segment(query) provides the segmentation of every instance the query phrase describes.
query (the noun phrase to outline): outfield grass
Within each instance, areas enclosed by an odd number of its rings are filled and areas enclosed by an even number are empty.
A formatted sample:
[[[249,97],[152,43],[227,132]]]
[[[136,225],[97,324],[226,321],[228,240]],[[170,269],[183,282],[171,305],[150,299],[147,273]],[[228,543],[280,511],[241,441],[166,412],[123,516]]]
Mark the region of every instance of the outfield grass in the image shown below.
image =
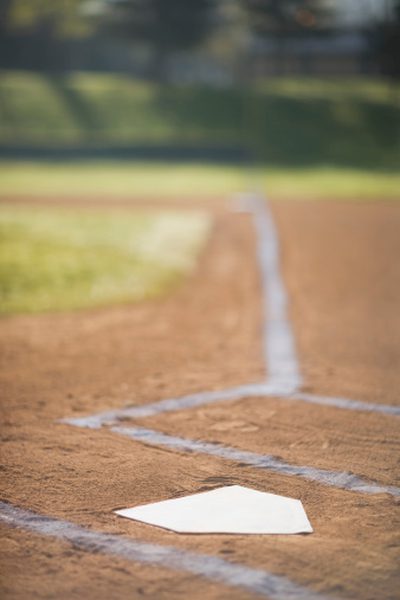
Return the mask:
[[[239,167],[221,167],[213,165],[194,165],[147,163],[106,162],[38,163],[5,162],[0,162],[0,194],[5,195],[22,194],[45,195],[78,195],[93,194],[97,196],[138,196],[205,195],[224,194],[241,189],[243,181],[243,169]]]
[[[400,87],[390,89],[383,81],[366,79],[334,80],[281,78],[259,83],[251,89],[214,89],[203,86],[159,86],[134,80],[125,76],[79,73],[60,78],[21,72],[2,72],[0,76],[0,148],[31,147],[33,159],[31,163],[0,161],[0,194],[62,195],[132,196],[210,195],[227,194],[251,187],[255,179],[241,166],[219,166],[208,164],[94,162],[47,163],[34,162],[35,148],[70,147],[100,147],[109,149],[110,158],[114,147],[165,145],[169,147],[245,147],[257,155],[259,164],[257,184],[273,197],[352,198],[398,198],[400,187],[400,112],[397,102]]]
[[[242,88],[215,89],[204,86],[169,86],[162,88],[153,84],[136,81],[126,76],[78,73],[63,77],[54,77],[22,72],[2,72],[0,76],[0,144],[13,147],[24,145],[48,147],[75,145],[104,146],[157,145],[161,144],[206,146],[227,145],[251,147],[260,159],[270,167],[323,167],[327,165],[364,170],[398,170],[400,166],[400,111],[398,105],[399,88],[390,88],[383,81],[365,79],[335,80],[281,78],[259,83],[251,89]]]
[[[179,281],[194,265],[198,252],[204,243],[210,227],[210,217],[201,213],[148,213],[119,210],[97,211],[43,208],[34,209],[6,207],[0,207],[0,312],[6,314],[66,310],[142,300],[163,294]]]
[[[199,195],[210,196],[228,196],[234,193],[254,188],[259,189],[272,198],[305,198],[322,199],[326,198],[369,199],[400,199],[400,173],[337,167],[322,166],[305,168],[284,167],[248,169],[236,166],[194,165],[146,163],[87,162],[62,164],[54,163],[25,163],[0,161],[0,195],[8,197],[23,195],[42,197],[75,196],[92,195],[99,199],[117,197],[145,197],[154,196],[167,199],[174,196],[186,197]]]
[[[296,199],[333,200],[337,199],[344,200],[400,200],[400,173],[391,172],[365,171],[361,169],[337,167],[322,166],[317,168],[297,169],[272,169],[264,171],[260,178],[263,183],[263,189],[267,191],[267,195],[275,199],[285,198]]]

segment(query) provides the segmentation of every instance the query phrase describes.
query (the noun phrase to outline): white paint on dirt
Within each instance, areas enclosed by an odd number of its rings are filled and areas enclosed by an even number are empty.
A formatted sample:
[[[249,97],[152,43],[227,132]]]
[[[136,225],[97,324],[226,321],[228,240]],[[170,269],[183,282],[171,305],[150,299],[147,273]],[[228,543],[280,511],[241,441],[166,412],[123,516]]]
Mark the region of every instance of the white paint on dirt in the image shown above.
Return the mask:
[[[267,454],[259,454],[215,443],[189,439],[168,435],[151,429],[131,426],[133,427],[112,427],[111,431],[128,437],[134,440],[157,447],[161,446],[187,453],[199,453],[229,460],[256,468],[264,469],[288,476],[296,476],[304,479],[344,490],[367,494],[378,494],[385,493],[395,497],[400,496],[400,488],[395,486],[388,486],[375,483],[349,472],[328,470],[309,466],[305,466],[288,463],[281,459]]]
[[[263,339],[265,366],[268,384],[279,390],[281,395],[298,390],[302,382],[294,337],[287,311],[288,300],[280,269],[278,236],[272,216],[264,199],[256,196],[249,197],[248,204],[249,210],[252,214],[257,235],[257,253],[261,279],[264,326]]]
[[[302,392],[298,392],[288,397],[292,400],[297,400],[319,405],[330,406],[338,408],[356,411],[373,412],[389,415],[400,416],[400,406],[387,405],[383,404],[371,403],[348,399],[347,398],[323,396]]]
[[[97,429],[105,425],[110,425],[126,419],[137,419],[155,416],[159,414],[195,408],[201,406],[216,403],[234,401],[254,397],[258,398],[269,397],[279,400],[297,401],[347,410],[379,413],[385,415],[400,416],[400,407],[389,405],[358,401],[345,398],[324,396],[301,392],[283,394],[268,383],[254,383],[225,389],[206,392],[200,392],[176,398],[171,398],[148,404],[117,409],[84,417],[60,419],[61,423],[82,427]]]
[[[207,404],[211,404],[217,402],[235,400],[248,397],[261,397],[265,395],[270,388],[267,384],[248,384],[227,389],[210,391],[191,394],[178,398],[165,399],[158,402],[109,411],[86,417],[62,419],[62,422],[82,427],[94,428],[98,428],[104,425],[111,424],[117,421],[129,418],[141,418],[150,417],[161,413],[178,411],[179,410],[193,408]]]
[[[214,556],[141,541],[133,538],[91,530],[70,522],[42,515],[16,507],[0,501],[0,521],[12,527],[21,529],[69,543],[83,551],[121,558],[136,563],[143,564],[189,573],[223,585],[240,588],[271,600],[328,600],[327,596],[313,591],[291,581],[285,577],[276,575],[267,571],[230,562]]]

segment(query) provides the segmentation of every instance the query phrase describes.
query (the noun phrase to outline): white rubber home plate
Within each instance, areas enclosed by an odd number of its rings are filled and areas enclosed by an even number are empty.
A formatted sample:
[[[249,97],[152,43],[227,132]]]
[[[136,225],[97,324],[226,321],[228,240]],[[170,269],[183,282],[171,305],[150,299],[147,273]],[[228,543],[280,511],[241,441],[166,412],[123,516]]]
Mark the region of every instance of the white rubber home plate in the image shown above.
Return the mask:
[[[237,485],[234,485],[192,495],[131,508],[114,511],[118,515],[181,533],[214,533],[237,534],[288,534],[311,533],[313,530],[300,500],[258,491]]]

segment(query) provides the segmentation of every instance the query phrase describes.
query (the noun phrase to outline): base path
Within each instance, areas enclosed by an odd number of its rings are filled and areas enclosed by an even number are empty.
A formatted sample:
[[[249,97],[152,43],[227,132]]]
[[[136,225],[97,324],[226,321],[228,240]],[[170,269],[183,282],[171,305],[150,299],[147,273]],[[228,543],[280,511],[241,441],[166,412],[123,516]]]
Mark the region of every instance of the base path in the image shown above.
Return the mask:
[[[266,221],[263,205],[250,205],[250,212],[229,212],[215,199],[215,228],[195,274],[172,296],[164,301],[80,313],[4,319],[0,336],[3,349],[1,383],[7,399],[2,428],[4,468],[1,509],[3,590],[4,598],[48,597],[49,589],[56,598],[209,598],[245,599],[262,595],[273,598],[393,598],[398,586],[398,557],[395,541],[399,480],[396,476],[399,430],[398,408],[400,319],[397,308],[399,281],[394,256],[399,255],[400,205],[392,204],[287,202],[273,205]],[[112,515],[114,509],[165,499],[229,484],[239,484],[301,499],[316,533],[308,536],[195,536],[179,535]],[[308,475],[324,473],[336,477],[334,485],[301,474],[305,467]],[[376,485],[368,494],[355,487]],[[66,418],[82,428],[59,422]],[[87,418],[98,419],[88,428]]]

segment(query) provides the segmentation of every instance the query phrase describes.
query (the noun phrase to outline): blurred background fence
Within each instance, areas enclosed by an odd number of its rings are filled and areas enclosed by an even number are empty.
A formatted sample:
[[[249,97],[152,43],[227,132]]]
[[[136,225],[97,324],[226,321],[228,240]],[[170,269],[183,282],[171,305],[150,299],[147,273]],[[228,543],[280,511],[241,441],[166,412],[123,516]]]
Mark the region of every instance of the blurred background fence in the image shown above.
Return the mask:
[[[12,159],[52,159],[95,158],[241,162],[251,159],[273,166],[344,165],[357,168],[396,169],[400,163],[398,87],[400,72],[400,2],[391,0],[143,0],[0,0],[0,157]]]

